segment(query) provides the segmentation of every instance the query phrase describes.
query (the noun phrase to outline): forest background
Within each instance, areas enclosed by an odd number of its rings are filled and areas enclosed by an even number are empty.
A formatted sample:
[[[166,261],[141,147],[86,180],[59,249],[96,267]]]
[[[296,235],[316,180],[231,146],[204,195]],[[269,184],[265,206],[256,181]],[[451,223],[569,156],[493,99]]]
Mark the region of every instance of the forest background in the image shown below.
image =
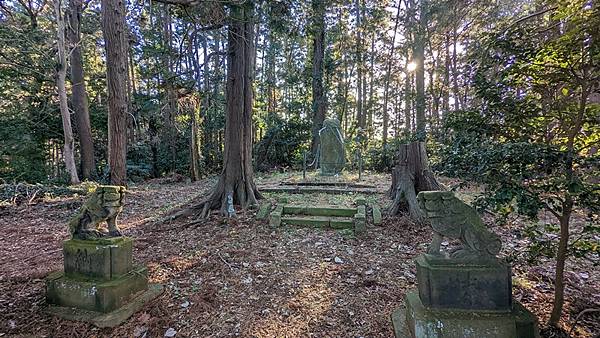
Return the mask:
[[[535,221],[543,210],[555,217],[551,223],[531,222],[532,254],[557,257],[557,290],[561,290],[566,256],[584,257],[597,264],[599,223],[600,67],[600,18],[597,0],[513,0],[509,1],[455,0],[256,1],[228,2],[166,0],[157,2],[82,1],[0,0],[0,176],[7,185],[19,183],[74,184],[82,180],[124,183],[177,174],[196,180],[222,172],[228,137],[225,130],[227,109],[236,110],[228,91],[228,77],[235,77],[231,60],[245,62],[239,77],[249,81],[251,107],[233,127],[249,132],[252,167],[260,171],[301,169],[305,153],[310,163],[318,151],[318,132],[324,118],[338,118],[343,128],[350,167],[356,167],[360,156],[366,170],[391,172],[398,145],[417,140],[426,142],[433,169],[440,174],[485,187],[476,205],[502,218],[517,213]],[[232,59],[233,41],[244,41],[243,59]],[[563,302],[559,291],[550,322],[558,322]],[[570,227],[574,212],[583,217],[575,230]],[[236,35],[235,26],[242,26],[243,38]],[[117,165],[124,170],[116,177]],[[110,5],[117,10],[103,12]]]

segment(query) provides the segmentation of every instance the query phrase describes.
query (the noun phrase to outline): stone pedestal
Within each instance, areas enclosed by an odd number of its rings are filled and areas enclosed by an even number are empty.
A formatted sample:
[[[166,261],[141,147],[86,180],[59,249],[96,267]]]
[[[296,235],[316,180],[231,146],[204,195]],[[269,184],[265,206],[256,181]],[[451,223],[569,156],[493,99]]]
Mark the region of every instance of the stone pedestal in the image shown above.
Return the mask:
[[[422,338],[539,338],[535,318],[532,314],[519,304],[515,303],[510,312],[453,310],[447,309],[442,310],[428,308],[420,301],[417,291],[407,292],[405,299],[405,308],[396,310],[392,315],[392,320],[396,338],[405,338],[409,337]]]
[[[50,305],[48,312],[68,319],[88,321],[93,323],[100,327],[115,326],[126,319],[143,305],[145,301],[152,299],[162,292],[162,287],[153,284],[149,287],[146,268],[132,265],[132,239],[124,237],[93,240],[72,239],[64,242],[63,248],[64,258],[64,271],[55,272],[46,277],[47,301]]]
[[[455,309],[501,311],[510,312],[512,307],[512,300],[511,269],[509,265],[499,260],[490,260],[475,262],[462,262],[456,259],[447,259],[425,254],[419,256],[416,260],[419,297],[424,306],[431,308],[448,308]]]
[[[396,338],[414,337],[419,338],[539,338],[535,317],[517,302],[512,300],[511,272],[510,265],[497,259],[463,261],[424,254],[416,258],[418,290],[407,292],[404,301],[404,307],[391,314]]]

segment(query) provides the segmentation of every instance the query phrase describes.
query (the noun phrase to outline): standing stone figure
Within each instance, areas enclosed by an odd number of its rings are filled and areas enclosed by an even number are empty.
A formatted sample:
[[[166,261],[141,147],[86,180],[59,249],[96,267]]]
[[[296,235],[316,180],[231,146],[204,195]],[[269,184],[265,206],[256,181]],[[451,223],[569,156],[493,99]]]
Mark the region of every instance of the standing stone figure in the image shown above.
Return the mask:
[[[340,174],[344,167],[345,163],[345,156],[344,139],[342,134],[340,122],[336,119],[326,119],[323,123],[323,128],[319,131],[320,143],[320,149],[319,162],[321,169],[321,175],[331,176]]]

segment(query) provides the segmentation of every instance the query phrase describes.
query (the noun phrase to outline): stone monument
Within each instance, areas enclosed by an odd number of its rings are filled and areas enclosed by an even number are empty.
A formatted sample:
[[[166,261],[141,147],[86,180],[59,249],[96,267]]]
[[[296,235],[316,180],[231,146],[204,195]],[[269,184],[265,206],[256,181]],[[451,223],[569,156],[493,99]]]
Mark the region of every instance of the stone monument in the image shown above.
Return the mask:
[[[442,191],[421,191],[417,197],[419,207],[430,222],[434,232],[433,240],[426,254],[422,254],[416,259],[418,290],[408,292],[404,298],[405,307],[397,310],[391,315],[396,337],[437,338],[534,338],[539,336],[535,317],[521,305],[512,299],[511,266],[496,256],[501,250],[501,239],[487,229],[475,209],[456,198],[452,192]],[[457,240],[461,245],[447,253],[440,252],[440,245],[444,237]]]
[[[328,176],[339,175],[342,171],[345,164],[345,155],[344,140],[341,129],[340,122],[336,119],[326,119],[323,123],[323,128],[319,130],[320,144],[319,164],[321,169],[321,175]]]
[[[46,297],[49,305],[48,312],[66,319],[88,321],[100,327],[113,327],[124,321],[147,302],[160,294],[163,288],[159,285],[148,284],[147,269],[141,266],[134,266],[132,262],[133,239],[122,236],[117,224],[117,217],[122,210],[125,188],[118,186],[99,186],[89,197],[78,213],[69,224],[71,238],[63,243],[64,270],[51,273],[46,279]],[[99,227],[105,221],[108,225],[108,232],[101,231]]]

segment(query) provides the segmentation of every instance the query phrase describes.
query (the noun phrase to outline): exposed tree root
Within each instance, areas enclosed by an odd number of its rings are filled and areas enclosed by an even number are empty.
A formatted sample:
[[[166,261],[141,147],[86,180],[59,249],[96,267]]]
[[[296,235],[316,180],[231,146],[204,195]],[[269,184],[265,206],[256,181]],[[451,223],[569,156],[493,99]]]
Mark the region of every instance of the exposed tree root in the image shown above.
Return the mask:
[[[424,142],[413,142],[413,143],[402,145],[397,154],[397,163],[392,173],[392,184],[389,191],[389,195],[393,200],[389,208],[390,215],[395,215],[406,211],[412,219],[421,224],[424,220],[424,216],[418,206],[416,196],[421,191],[444,190],[442,186],[436,180],[429,168]]]

